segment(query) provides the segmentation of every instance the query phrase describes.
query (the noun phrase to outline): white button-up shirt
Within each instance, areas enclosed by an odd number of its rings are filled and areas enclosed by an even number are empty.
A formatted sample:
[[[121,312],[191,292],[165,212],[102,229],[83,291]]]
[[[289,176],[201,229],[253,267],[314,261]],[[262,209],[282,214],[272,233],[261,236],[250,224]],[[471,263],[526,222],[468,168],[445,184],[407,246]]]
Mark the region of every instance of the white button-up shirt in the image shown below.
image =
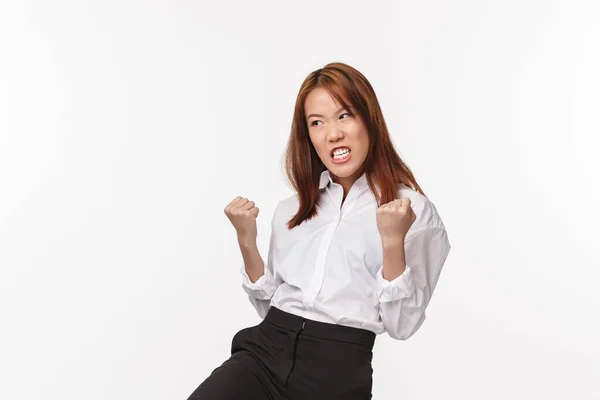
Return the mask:
[[[324,170],[320,177],[321,203],[318,207],[318,215],[289,231],[286,224],[298,210],[299,202],[296,193],[278,203],[271,221],[271,231],[265,274],[255,282],[251,282],[242,263],[242,286],[260,317],[264,318],[270,306],[308,319],[370,330],[379,334],[387,331],[392,338],[404,340],[413,335],[423,323],[426,309],[451,246],[443,223],[434,205],[427,197],[404,185],[399,185],[399,198],[409,197],[416,219],[405,237],[405,271],[390,282],[383,277],[383,249],[376,221],[377,203],[364,174],[354,183],[342,205],[343,187],[332,180],[329,170]]]

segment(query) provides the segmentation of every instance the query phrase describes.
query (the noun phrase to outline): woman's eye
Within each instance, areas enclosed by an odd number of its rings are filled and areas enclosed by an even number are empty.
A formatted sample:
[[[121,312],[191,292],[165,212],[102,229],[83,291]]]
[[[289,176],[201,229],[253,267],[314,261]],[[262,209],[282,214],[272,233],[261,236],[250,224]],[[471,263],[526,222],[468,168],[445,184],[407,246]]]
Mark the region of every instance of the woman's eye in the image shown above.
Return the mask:
[[[345,113],[340,116],[341,117],[344,115],[346,115],[350,116],[350,114],[349,113]]]
[[[317,122],[321,122],[318,120],[314,120],[316,121],[311,122],[311,126],[315,126]]]

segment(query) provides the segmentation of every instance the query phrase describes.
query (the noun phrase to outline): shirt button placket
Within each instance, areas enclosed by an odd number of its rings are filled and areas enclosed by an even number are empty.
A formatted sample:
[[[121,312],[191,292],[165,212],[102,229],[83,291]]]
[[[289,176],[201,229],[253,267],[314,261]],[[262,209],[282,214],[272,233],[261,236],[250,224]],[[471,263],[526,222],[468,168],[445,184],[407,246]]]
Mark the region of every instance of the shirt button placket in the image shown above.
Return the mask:
[[[320,291],[323,283],[327,256],[329,247],[334,234],[339,224],[341,215],[339,212],[336,220],[334,221],[332,226],[327,233],[324,238],[317,257],[316,262],[315,269],[309,286],[303,297],[303,303],[309,307],[313,307],[316,297]]]

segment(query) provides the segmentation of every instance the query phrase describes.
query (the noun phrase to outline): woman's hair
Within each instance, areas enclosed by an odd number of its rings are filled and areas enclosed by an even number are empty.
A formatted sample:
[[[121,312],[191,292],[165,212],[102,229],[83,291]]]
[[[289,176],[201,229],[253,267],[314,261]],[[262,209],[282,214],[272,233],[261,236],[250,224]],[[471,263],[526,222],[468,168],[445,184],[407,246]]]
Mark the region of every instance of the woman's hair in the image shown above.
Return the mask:
[[[376,199],[378,207],[398,198],[398,185],[403,184],[425,195],[408,167],[400,158],[391,139],[374,90],[364,75],[352,67],[340,62],[332,62],[310,73],[303,82],[297,96],[290,135],[285,154],[285,175],[299,196],[299,210],[287,223],[289,230],[318,214],[317,207],[320,195],[319,185],[321,173],[326,169],[315,150],[309,136],[304,107],[306,98],[310,91],[318,87],[324,88],[348,111],[352,105],[361,118],[368,132],[369,142],[369,150],[363,165],[368,184]],[[374,182],[381,189],[381,197],[375,189]]]

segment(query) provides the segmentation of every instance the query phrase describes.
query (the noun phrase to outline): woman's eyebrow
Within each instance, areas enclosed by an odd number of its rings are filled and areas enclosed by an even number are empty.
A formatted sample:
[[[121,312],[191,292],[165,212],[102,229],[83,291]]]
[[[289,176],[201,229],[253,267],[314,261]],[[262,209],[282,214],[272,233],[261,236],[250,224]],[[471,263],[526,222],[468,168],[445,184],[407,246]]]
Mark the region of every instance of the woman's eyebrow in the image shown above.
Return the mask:
[[[317,114],[313,114],[315,113],[308,115],[307,118],[308,119],[311,117],[323,117],[323,115]],[[347,109],[344,107],[342,107],[338,109],[334,114],[336,114],[340,112],[341,111]],[[351,106],[350,108],[352,108]]]

